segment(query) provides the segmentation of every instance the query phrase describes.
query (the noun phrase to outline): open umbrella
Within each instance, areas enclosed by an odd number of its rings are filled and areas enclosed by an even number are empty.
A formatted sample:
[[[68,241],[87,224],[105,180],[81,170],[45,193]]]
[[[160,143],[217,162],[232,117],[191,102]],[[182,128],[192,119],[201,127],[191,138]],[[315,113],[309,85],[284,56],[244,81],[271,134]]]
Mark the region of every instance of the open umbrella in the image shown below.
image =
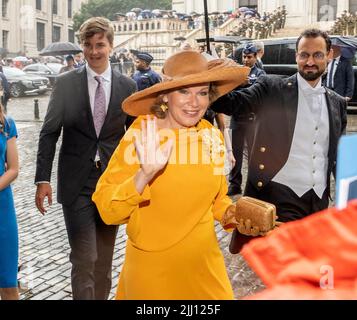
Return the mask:
[[[153,11],[152,9],[152,14],[157,15],[163,14],[162,13],[163,11],[159,9],[154,9]]]
[[[341,47],[341,55],[346,58],[348,59],[352,59],[355,55],[357,51],[357,38],[350,36],[338,36],[332,35],[330,36],[331,40],[333,46],[334,45]]]
[[[14,62],[27,62],[28,60],[28,58],[23,56],[18,56],[12,59]]]
[[[129,51],[125,48],[120,48],[115,52],[122,53],[126,53]]]
[[[77,54],[83,51],[82,50],[77,44],[76,44],[69,42],[54,42],[56,43],[52,43],[42,50],[39,55],[42,56],[60,56],[64,55]]]
[[[134,8],[130,10],[132,12],[139,13],[143,10],[140,8]]]
[[[344,36],[332,35],[330,36],[332,44],[335,45],[343,47],[351,47],[357,49],[357,38],[350,36]]]
[[[175,37],[174,40],[179,41],[184,41],[187,39],[185,37],[181,36],[177,37]]]

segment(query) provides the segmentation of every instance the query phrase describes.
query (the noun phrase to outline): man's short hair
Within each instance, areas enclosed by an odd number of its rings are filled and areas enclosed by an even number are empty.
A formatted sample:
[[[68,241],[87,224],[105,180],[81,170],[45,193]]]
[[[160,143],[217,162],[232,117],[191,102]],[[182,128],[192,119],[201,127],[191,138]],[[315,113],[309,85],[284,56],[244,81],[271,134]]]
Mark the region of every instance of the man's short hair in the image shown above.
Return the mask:
[[[324,38],[324,39],[326,43],[327,52],[329,52],[331,48],[331,40],[327,33],[327,32],[317,29],[307,29],[303,31],[297,40],[296,45],[296,51],[298,51],[298,49],[299,43],[302,38],[315,38],[320,37]]]
[[[262,50],[264,50],[264,43],[261,41],[256,41],[255,43],[254,41],[255,48],[256,46],[257,52],[258,52]]]
[[[88,39],[92,38],[95,35],[99,33],[104,34],[107,38],[110,44],[113,46],[114,40],[114,29],[111,23],[108,19],[101,17],[92,17],[84,22],[81,26],[79,30],[79,34],[80,42],[82,43]]]
[[[70,61],[74,61],[74,57],[71,55],[69,55],[65,57],[65,59],[67,62]]]

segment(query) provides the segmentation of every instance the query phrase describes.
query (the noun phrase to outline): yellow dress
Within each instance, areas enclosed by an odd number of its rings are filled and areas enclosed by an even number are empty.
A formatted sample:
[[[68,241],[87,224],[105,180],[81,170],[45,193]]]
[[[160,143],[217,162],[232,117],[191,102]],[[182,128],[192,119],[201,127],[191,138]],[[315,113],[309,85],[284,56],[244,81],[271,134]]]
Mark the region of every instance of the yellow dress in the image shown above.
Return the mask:
[[[125,259],[119,281],[116,299],[144,300],[199,299],[233,299],[233,291],[226,270],[223,256],[219,247],[215,231],[214,220],[220,221],[227,207],[232,204],[230,199],[226,196],[227,188],[225,177],[223,173],[224,161],[224,146],[220,132],[204,119],[195,127],[188,130],[180,130],[168,131],[164,134],[175,138],[176,144],[168,165],[145,189],[141,196],[136,190],[133,178],[140,167],[132,140],[133,132],[140,132],[141,122],[146,117],[139,117],[129,129],[111,158],[108,167],[100,179],[93,197],[103,220],[106,224],[120,224],[127,223],[128,238]]]

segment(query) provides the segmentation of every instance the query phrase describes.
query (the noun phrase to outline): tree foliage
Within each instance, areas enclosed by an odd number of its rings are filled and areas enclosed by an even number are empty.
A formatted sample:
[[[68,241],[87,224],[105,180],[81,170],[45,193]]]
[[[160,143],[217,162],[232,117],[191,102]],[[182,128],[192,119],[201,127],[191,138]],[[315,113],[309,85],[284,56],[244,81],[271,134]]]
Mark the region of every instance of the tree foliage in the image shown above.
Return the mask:
[[[112,21],[115,20],[115,13],[124,13],[128,12],[133,8],[150,9],[148,10],[159,9],[171,9],[172,5],[171,6],[172,1],[170,0],[107,0],[90,0],[86,3],[83,3],[79,12],[74,15],[74,28],[76,32],[83,22],[91,17],[98,16],[102,16],[107,18]]]

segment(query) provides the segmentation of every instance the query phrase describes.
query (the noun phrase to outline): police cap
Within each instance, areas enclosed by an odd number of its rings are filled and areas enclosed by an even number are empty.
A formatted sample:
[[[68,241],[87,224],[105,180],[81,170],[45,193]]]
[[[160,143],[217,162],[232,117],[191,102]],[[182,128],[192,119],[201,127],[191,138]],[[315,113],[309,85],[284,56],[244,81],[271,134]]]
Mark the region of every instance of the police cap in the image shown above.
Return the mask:
[[[243,53],[246,54],[256,54],[258,50],[257,49],[254,45],[253,43],[249,43],[245,45],[243,49]]]
[[[145,52],[139,52],[136,56],[137,58],[146,62],[149,64],[150,64],[153,59],[153,58],[149,53]]]

